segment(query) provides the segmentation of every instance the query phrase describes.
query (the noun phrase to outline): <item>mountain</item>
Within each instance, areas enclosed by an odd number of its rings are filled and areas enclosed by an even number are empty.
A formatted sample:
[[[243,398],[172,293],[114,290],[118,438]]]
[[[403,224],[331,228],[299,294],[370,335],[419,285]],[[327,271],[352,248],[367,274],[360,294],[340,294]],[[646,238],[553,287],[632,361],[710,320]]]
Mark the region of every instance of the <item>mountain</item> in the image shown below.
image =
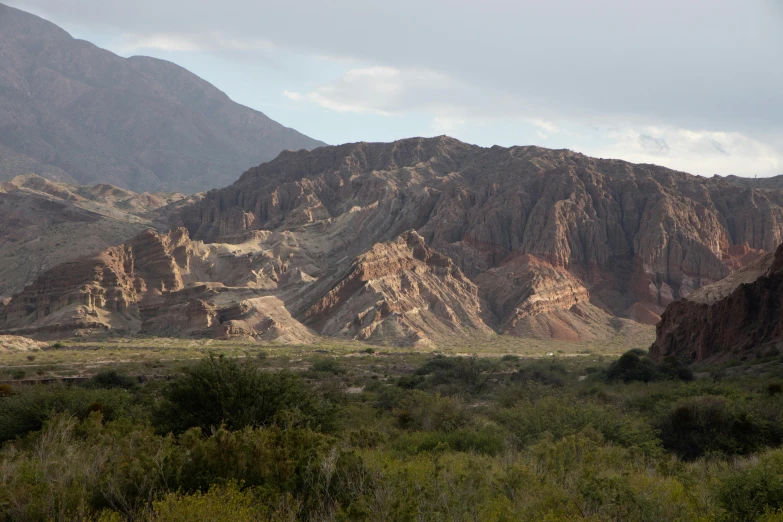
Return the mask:
[[[0,4],[0,180],[33,173],[58,181],[76,184],[108,183],[135,191],[171,191],[191,193],[228,184],[249,167],[271,159],[284,149],[311,149],[324,144],[277,123],[261,113],[233,102],[228,96],[207,82],[175,64],[153,58],[137,56],[125,59],[85,41],[75,39],[54,24],[22,11]]]
[[[495,333],[550,339],[599,341],[650,329],[668,304],[759,259],[783,241],[783,193],[777,190],[741,186],[723,178],[708,179],[655,166],[592,158],[574,152],[533,147],[483,148],[445,137],[408,139],[390,143],[359,143],[281,154],[274,160],[245,172],[235,183],[178,208],[171,218],[187,254],[169,253],[165,266],[178,266],[182,282],[172,286],[147,283],[144,250],[151,239],[131,244],[134,262],[124,268],[135,291],[132,329],[154,329],[155,317],[185,317],[183,309],[208,310],[209,326],[199,325],[204,335],[280,336],[298,340],[306,333],[412,345]],[[77,270],[45,274],[8,304],[0,328],[12,333],[29,332],[51,320],[66,329],[69,322],[40,297],[59,284],[61,295],[82,295],[87,282],[106,292],[118,277],[74,279]],[[88,313],[107,309],[88,296],[60,301]],[[95,275],[104,261],[94,259],[86,273]],[[110,328],[113,320],[107,316],[94,328]],[[263,329],[274,321],[276,334]]]
[[[721,359],[739,359],[755,351],[773,346],[783,340],[783,244],[774,254],[770,253],[719,282],[703,287],[687,297],[670,304],[656,329],[656,340],[650,350],[651,357],[657,360],[672,356],[690,363]]]
[[[167,213],[186,202],[197,198],[177,194],[139,194],[106,184],[90,186],[75,186],[54,182],[34,175],[19,176],[7,182],[0,182],[0,299],[18,292],[27,284],[32,283],[39,274],[56,265],[82,256],[95,254],[110,246],[126,241],[149,227],[167,229]]]

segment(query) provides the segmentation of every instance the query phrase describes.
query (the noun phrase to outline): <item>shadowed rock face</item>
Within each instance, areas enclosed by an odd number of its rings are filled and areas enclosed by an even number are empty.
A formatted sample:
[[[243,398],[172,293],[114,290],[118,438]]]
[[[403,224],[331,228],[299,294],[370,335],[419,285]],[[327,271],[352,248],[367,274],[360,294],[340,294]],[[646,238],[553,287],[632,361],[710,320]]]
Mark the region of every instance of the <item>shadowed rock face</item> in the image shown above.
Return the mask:
[[[699,289],[687,298],[674,302],[666,309],[656,330],[656,340],[650,349],[650,356],[658,361],[670,355],[689,362],[699,362],[710,359],[737,358],[749,351],[783,340],[783,245],[773,254],[768,254],[719,282]]]
[[[55,180],[76,184],[108,183],[136,191],[175,191],[192,193],[232,182],[243,170],[273,158],[284,149],[310,149],[324,144],[277,123],[261,113],[235,103],[214,86],[175,64],[148,57],[123,58],[84,41],[75,39],[58,27],[33,15],[0,4],[0,180],[32,172]]]
[[[481,148],[442,137],[381,144],[361,143],[281,154],[277,159],[248,171],[234,185],[206,193],[202,200],[180,207],[171,219],[184,227],[177,234],[194,238],[162,257],[149,238],[124,245],[132,251],[134,280],[140,273],[146,290],[137,292],[134,328],[150,332],[188,332],[199,335],[305,339],[316,334],[411,345],[492,333],[551,339],[599,341],[654,325],[667,305],[761,257],[783,239],[783,197],[779,191],[744,187],[722,179],[706,179],[653,166],[589,158],[580,154],[531,147]],[[48,320],[47,304],[34,301],[35,290],[27,289],[6,306],[6,321],[0,329],[35,328]],[[104,325],[120,319],[113,310]],[[73,288],[82,288],[84,281],[72,281]]]

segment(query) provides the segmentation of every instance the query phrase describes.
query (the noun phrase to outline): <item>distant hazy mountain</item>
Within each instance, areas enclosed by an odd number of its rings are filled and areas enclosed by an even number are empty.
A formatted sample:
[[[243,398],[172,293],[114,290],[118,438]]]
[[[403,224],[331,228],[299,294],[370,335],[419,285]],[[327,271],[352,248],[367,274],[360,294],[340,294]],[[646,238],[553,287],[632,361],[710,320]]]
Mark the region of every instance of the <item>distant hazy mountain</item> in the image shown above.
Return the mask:
[[[63,182],[85,184],[104,182],[137,191],[167,191],[194,192],[229,184],[250,167],[274,158],[283,150],[311,149],[324,144],[272,120],[262,113],[233,102],[226,94],[190,72],[172,63],[148,57],[123,58],[83,40],[77,40],[55,25],[31,14],[0,4],[0,180],[23,174],[35,173]]]

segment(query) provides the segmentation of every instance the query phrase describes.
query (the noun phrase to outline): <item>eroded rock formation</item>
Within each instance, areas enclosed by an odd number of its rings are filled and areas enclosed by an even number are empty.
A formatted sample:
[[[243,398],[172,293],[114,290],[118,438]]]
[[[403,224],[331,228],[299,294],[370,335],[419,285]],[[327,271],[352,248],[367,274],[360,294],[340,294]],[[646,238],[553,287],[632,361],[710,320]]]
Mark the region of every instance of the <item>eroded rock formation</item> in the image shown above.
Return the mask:
[[[656,341],[650,349],[650,356],[658,361],[670,355],[689,362],[728,358],[739,358],[751,351],[766,347],[783,340],[783,245],[773,254],[767,254],[748,266],[732,274],[720,282],[700,288],[687,297],[669,305],[656,329]]]
[[[744,186],[731,179],[698,177],[660,167],[591,158],[573,152],[532,147],[484,148],[441,137],[380,144],[359,143],[282,154],[275,160],[248,171],[234,185],[207,193],[200,201],[181,206],[172,219],[185,228],[157,242],[143,235],[116,251],[134,269],[104,274],[109,262],[93,259],[97,267],[77,269],[104,275],[94,300],[110,303],[127,301],[142,332],[297,339],[320,334],[380,342],[414,344],[492,332],[549,339],[599,341],[655,324],[668,305],[760,258],[783,241],[783,192]],[[6,305],[6,329],[46,324],[53,305],[40,300],[33,285]],[[134,299],[107,290],[115,284],[134,289]],[[85,280],[67,296],[89,294]],[[53,271],[36,284],[46,286],[49,277],[58,280]],[[84,298],[66,297],[87,305]]]

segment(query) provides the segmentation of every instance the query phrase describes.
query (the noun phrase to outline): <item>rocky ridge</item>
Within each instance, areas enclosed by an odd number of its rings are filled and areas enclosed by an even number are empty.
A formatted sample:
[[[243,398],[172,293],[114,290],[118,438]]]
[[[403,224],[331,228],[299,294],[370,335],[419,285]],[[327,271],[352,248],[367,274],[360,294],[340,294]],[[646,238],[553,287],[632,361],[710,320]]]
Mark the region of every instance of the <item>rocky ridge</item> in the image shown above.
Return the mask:
[[[419,344],[493,333],[551,339],[599,341],[656,324],[667,305],[771,252],[783,239],[783,192],[744,186],[723,178],[703,178],[655,166],[592,158],[568,151],[534,147],[482,148],[445,137],[408,139],[390,143],[361,143],[282,153],[274,160],[247,171],[233,185],[206,193],[201,200],[180,207],[171,219],[188,232],[187,265],[176,262],[184,287],[170,287],[137,298],[139,330],[180,331],[203,335],[239,335],[298,338],[319,334],[384,343]],[[7,307],[4,329],[36,329],[46,317],[29,319],[41,304],[25,304],[28,320],[14,311],[16,296]],[[182,323],[186,317],[197,317],[198,326]],[[274,316],[266,308],[282,312]]]

